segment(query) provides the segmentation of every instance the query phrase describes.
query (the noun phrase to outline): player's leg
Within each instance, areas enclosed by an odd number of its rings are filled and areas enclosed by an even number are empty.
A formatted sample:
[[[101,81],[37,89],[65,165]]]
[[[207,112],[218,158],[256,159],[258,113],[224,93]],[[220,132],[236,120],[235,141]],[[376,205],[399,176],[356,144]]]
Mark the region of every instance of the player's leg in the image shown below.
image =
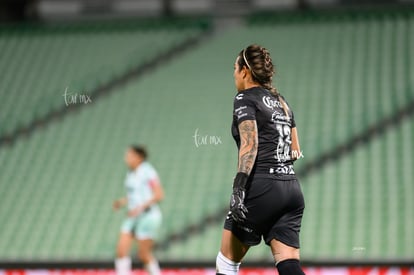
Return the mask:
[[[116,257],[115,264],[116,274],[119,275],[129,275],[131,272],[131,260],[129,256],[129,253],[131,245],[133,241],[133,236],[131,233],[121,232],[119,238],[117,246],[116,254],[117,258]]]
[[[222,234],[221,247],[216,259],[216,270],[217,274],[234,275],[238,273],[241,261],[247,252],[249,248],[249,246],[242,243],[230,230],[224,229]]]
[[[244,202],[246,207],[249,211],[246,216],[246,221],[240,224],[234,221],[229,212],[224,223],[224,229],[222,234],[221,247],[216,260],[216,270],[217,274],[234,275],[238,273],[241,262],[251,246],[257,245],[261,242],[262,234],[259,232],[257,227],[252,225],[257,224],[256,217],[262,212],[268,210],[265,208],[257,209],[255,206],[261,198],[260,194],[264,192],[258,189],[261,189],[262,183],[255,184],[251,183]]]
[[[278,199],[279,200],[275,200],[274,209],[291,209],[290,211],[283,213],[283,214],[265,235],[265,241],[270,247],[276,263],[276,266],[280,275],[304,275],[299,262],[300,253],[299,252],[300,242],[299,234],[301,226],[301,222],[305,205],[302,193],[298,182],[295,178],[294,180],[284,181],[278,181],[274,182],[274,188],[269,194]],[[270,206],[271,199],[268,199]],[[279,205],[279,202],[284,203]],[[287,200],[284,202],[283,199]]]
[[[302,275],[306,274],[302,271],[299,261],[300,255],[299,249],[294,247],[289,246],[277,240],[273,239],[270,243],[271,248],[276,264],[276,266],[280,275]]]
[[[160,269],[159,264],[157,260],[154,256],[153,253],[154,241],[151,239],[138,239],[138,256],[139,260],[143,263],[145,269],[148,273],[150,275],[159,275],[160,273]]]
[[[138,243],[138,257],[143,264],[145,269],[149,275],[160,275],[160,267],[158,261],[154,255],[153,250],[154,244],[161,226],[162,218],[161,212],[157,209],[152,209],[151,212],[143,214],[140,218],[135,230],[135,235],[137,239]]]

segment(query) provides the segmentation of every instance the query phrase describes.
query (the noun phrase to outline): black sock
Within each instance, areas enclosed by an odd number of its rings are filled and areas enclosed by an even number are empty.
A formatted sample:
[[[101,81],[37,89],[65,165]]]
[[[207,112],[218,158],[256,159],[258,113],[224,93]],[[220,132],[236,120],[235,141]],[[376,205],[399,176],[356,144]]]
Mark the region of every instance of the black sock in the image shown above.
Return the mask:
[[[295,259],[288,259],[278,263],[277,266],[276,266],[279,273],[279,275],[305,275],[305,274],[301,268],[300,263],[299,265],[299,260]]]

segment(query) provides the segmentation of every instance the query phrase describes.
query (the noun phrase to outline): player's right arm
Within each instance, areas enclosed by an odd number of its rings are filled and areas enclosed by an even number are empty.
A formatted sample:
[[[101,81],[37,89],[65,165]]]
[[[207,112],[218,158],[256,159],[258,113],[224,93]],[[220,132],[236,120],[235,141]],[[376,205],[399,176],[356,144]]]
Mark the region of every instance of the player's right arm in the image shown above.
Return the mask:
[[[257,154],[258,146],[258,134],[257,125],[255,120],[243,120],[239,125],[239,130],[241,143],[239,151],[238,172],[243,173],[249,175],[254,165]]]
[[[127,197],[123,197],[119,199],[118,199],[113,202],[113,209],[116,210],[117,210],[125,206],[128,202],[128,201]]]
[[[248,211],[244,204],[246,188],[246,184],[249,176],[255,163],[258,149],[258,132],[256,120],[256,104],[244,94],[240,94],[235,98],[234,105],[234,113],[237,117],[238,128],[240,140],[240,145],[238,157],[238,170],[233,183],[233,190],[230,203],[230,211],[231,215],[235,221],[240,222],[244,221],[246,219],[246,215]]]

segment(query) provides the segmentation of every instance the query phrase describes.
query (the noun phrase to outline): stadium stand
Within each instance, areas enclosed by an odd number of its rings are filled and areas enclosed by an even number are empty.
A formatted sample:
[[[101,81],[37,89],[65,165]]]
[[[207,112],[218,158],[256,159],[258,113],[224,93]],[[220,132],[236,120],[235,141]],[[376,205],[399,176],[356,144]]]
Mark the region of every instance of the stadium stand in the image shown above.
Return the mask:
[[[281,22],[251,20],[249,24],[217,34],[191,50],[140,78],[129,82],[87,105],[35,131],[27,138],[19,138],[10,146],[0,147],[0,192],[2,196],[0,211],[0,260],[109,260],[113,257],[116,238],[123,214],[111,212],[112,200],[123,194],[123,177],[126,171],[122,161],[125,147],[136,142],[147,144],[151,161],[159,171],[166,191],[166,198],[162,205],[164,220],[158,253],[161,261],[214,261],[219,245],[222,220],[216,219],[205,223],[205,217],[222,215],[228,201],[236,164],[236,149],[230,135],[232,99],[235,93],[231,75],[234,59],[243,46],[254,42],[268,46],[277,67],[276,85],[287,98],[295,113],[305,157],[296,163],[298,172],[326,151],[346,142],[378,122],[398,112],[414,99],[414,56],[410,53],[414,45],[414,15],[380,15],[354,16],[295,18]],[[414,246],[413,179],[412,141],[414,137],[412,119],[402,115],[395,125],[380,135],[372,136],[369,142],[341,156],[301,178],[307,203],[302,232],[302,256],[305,260],[316,259],[375,260],[412,259]],[[80,93],[93,88],[100,77],[110,78],[128,67],[130,56],[127,52],[150,54],[140,47],[139,35],[129,33],[119,36],[101,51],[88,47],[84,57],[97,54],[84,61],[86,67],[66,72],[64,59],[58,69],[49,64],[56,74],[46,90],[38,79],[32,91],[47,97],[57,105],[64,105],[62,91],[67,85],[58,72],[70,74],[73,82],[85,80],[90,86],[70,84],[71,91]],[[15,112],[9,105],[14,102],[17,110],[36,110],[34,96],[9,92],[7,101],[2,101],[1,113]],[[155,33],[151,45],[163,45],[168,40],[183,39],[190,34],[179,31]],[[272,257],[266,247],[252,249],[246,260],[270,262]],[[70,47],[57,53],[66,40],[59,40],[54,47],[56,58],[73,55]],[[106,54],[108,48],[128,42],[125,50],[114,56]],[[79,36],[66,38],[79,47],[93,41]],[[189,230],[188,235],[178,239],[176,234],[193,224],[198,225],[197,230]],[[16,37],[2,38],[1,42],[11,51]],[[42,46],[43,41],[31,36],[24,43]],[[12,129],[22,121],[29,122],[31,117],[12,122],[5,129]],[[96,34],[96,45],[109,40]],[[41,70],[29,61],[26,70]],[[24,78],[19,83],[9,80],[10,85],[25,85]],[[100,75],[100,68],[106,64],[107,74]],[[39,78],[48,79],[46,72],[39,72]],[[8,79],[19,77],[10,72]],[[36,63],[43,64],[39,54]]]
[[[78,93],[88,94],[98,87],[138,66],[146,63],[162,53],[186,40],[199,34],[202,29],[198,25],[179,22],[169,24],[133,22],[117,22],[113,25],[107,24],[87,23],[74,25],[62,24],[56,26],[26,25],[0,29],[0,49],[2,53],[2,62],[8,66],[2,66],[0,82],[0,95],[2,99],[0,135],[11,134],[19,128],[26,126],[32,121],[43,117],[49,113],[71,103],[74,95]],[[61,101],[66,92],[66,100]],[[81,103],[79,97],[76,102]]]

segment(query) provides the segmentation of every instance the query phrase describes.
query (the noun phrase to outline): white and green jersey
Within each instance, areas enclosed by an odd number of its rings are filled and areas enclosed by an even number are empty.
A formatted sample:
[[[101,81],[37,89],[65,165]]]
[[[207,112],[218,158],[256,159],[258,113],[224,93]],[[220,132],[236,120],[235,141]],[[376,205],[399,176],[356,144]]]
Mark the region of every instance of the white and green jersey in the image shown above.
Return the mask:
[[[157,172],[151,164],[147,162],[144,162],[134,170],[128,172],[125,180],[125,184],[127,192],[128,205],[128,209],[131,210],[139,206],[144,204],[150,200],[153,196],[153,186],[159,183],[159,178]],[[150,208],[157,208],[157,205],[154,205]]]

